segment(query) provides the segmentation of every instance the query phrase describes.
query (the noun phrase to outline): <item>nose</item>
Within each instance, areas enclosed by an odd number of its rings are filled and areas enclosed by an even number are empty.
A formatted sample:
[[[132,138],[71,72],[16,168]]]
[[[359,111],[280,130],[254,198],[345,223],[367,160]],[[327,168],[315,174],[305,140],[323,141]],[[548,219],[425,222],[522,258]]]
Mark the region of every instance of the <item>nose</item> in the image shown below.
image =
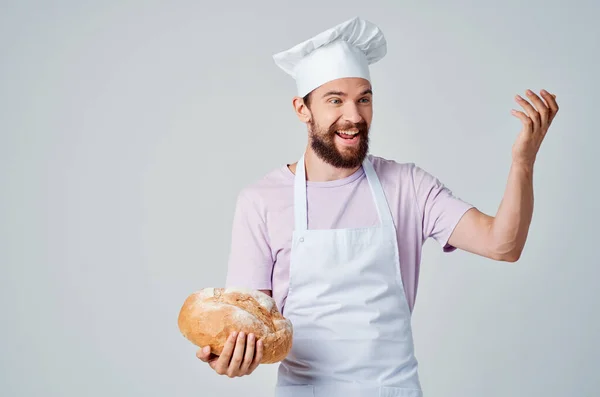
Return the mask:
[[[344,109],[344,119],[348,121],[348,122],[355,123],[355,124],[361,122],[363,119],[355,103],[350,102],[348,103],[347,103]]]

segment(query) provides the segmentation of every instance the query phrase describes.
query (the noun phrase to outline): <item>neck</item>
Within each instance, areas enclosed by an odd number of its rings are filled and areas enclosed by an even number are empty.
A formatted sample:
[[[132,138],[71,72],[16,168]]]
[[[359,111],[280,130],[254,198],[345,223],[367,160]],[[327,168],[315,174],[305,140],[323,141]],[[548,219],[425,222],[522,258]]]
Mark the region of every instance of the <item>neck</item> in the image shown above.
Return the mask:
[[[307,181],[318,182],[326,182],[345,178],[356,172],[361,167],[359,166],[351,168],[337,168],[325,162],[320,158],[308,147],[304,155],[306,174]],[[297,167],[297,162],[289,166],[290,169],[295,175]]]

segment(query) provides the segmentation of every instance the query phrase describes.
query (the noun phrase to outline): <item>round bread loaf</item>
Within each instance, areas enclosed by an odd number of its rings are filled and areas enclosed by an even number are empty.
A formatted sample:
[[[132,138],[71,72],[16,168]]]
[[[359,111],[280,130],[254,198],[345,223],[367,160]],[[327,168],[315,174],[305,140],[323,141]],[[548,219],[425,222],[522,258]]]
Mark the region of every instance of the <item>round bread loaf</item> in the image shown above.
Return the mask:
[[[291,322],[282,316],[278,310],[275,301],[269,296],[260,291],[248,289],[218,288],[205,288],[191,294],[184,302],[179,314],[178,321],[179,328],[184,337],[199,347],[210,346],[212,354],[220,355],[226,341],[233,331],[255,334],[256,340],[262,339],[263,344],[263,354],[261,364],[275,363],[283,360],[291,350],[293,329]]]

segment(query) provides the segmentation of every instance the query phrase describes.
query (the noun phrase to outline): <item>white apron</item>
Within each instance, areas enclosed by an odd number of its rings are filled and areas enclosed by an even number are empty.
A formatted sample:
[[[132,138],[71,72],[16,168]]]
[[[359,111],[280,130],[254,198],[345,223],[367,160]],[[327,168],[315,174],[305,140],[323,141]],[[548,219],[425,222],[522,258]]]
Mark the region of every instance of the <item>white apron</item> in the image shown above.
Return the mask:
[[[289,290],[283,313],[293,323],[294,331],[292,348],[289,355],[279,365],[275,397],[422,397],[414,349],[410,313],[401,278],[396,230],[381,184],[370,161],[365,159],[363,167],[375,201],[381,224],[375,227],[325,230],[308,230],[305,165],[303,155],[298,164],[295,179],[295,228],[292,240]]]

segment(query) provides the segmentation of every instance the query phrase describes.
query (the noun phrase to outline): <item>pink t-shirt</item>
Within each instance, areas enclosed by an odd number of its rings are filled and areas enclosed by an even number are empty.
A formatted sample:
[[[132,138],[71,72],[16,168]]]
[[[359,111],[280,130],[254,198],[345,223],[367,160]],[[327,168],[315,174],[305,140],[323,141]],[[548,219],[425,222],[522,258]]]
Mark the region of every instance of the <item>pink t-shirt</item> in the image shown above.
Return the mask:
[[[232,230],[232,240],[225,286],[271,290],[280,311],[283,311],[288,290],[291,240],[294,227],[294,174],[284,165],[270,172],[257,182],[244,188],[238,196]],[[417,289],[422,246],[427,238],[433,237],[447,253],[455,250],[448,242],[449,236],[464,213],[473,206],[458,198],[436,178],[412,163],[401,163],[368,155],[381,182],[392,213],[397,231],[401,272],[407,300],[411,311],[414,307]],[[378,225],[379,219],[369,184],[362,168],[345,179],[325,182],[307,182],[308,220],[308,229],[356,228]]]

